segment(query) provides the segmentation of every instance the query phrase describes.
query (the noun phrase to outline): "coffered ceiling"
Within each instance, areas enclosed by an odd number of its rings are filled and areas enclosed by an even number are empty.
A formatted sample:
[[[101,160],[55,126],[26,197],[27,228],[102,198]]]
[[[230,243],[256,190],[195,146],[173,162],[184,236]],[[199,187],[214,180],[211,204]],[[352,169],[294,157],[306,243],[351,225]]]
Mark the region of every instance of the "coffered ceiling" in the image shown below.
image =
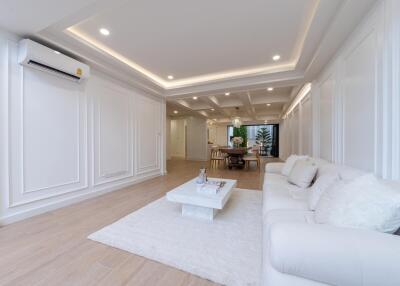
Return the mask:
[[[278,120],[284,106],[291,98],[292,87],[279,87],[272,90],[264,89],[247,90],[232,92],[219,93],[206,96],[197,96],[178,98],[168,100],[167,107],[167,115],[173,118],[184,116],[201,116],[218,123],[229,123],[232,117],[239,116],[246,122],[261,122]]]

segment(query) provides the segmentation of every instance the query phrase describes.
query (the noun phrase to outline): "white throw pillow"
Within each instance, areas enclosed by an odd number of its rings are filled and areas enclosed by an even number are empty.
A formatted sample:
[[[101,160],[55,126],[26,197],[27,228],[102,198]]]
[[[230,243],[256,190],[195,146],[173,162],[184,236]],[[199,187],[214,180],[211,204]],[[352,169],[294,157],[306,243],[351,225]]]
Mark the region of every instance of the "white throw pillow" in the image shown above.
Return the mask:
[[[282,168],[282,175],[286,176],[290,176],[289,175],[297,160],[301,159],[305,159],[309,157],[307,156],[292,155],[288,157],[283,167]]]
[[[394,233],[400,226],[400,188],[383,182],[379,180],[372,174],[361,176],[346,184],[342,181],[330,187],[321,197],[317,205],[315,213],[315,221],[318,223],[325,223],[341,227],[347,227],[367,229],[372,230],[389,233]]]
[[[315,176],[317,172],[318,168],[316,164],[308,160],[303,159],[301,160],[297,160],[294,165],[288,177],[288,182],[296,185],[301,188],[308,188],[315,177]]]
[[[338,173],[334,172],[330,172],[332,173],[328,173],[324,174],[317,178],[317,179],[310,189],[310,193],[308,199],[308,206],[310,210],[315,210],[316,207],[322,195],[328,188],[337,183],[340,179]]]

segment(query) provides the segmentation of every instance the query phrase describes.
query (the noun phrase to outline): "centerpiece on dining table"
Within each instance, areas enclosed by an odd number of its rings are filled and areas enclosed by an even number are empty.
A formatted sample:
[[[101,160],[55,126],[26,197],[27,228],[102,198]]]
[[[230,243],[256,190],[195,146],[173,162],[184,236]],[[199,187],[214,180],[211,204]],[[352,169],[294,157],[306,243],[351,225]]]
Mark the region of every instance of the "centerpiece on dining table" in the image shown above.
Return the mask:
[[[233,137],[232,139],[232,143],[234,148],[239,148],[243,142],[243,138],[241,137]]]

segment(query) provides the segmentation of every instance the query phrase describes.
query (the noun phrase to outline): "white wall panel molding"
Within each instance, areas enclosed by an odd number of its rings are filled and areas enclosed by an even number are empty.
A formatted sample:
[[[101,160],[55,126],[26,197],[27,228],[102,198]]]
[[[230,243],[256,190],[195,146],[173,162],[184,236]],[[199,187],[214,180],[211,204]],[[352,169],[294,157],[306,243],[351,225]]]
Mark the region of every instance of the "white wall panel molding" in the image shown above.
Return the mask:
[[[310,98],[312,106],[312,116],[311,114],[312,120],[312,156],[315,157],[320,157],[320,130],[321,126],[320,121],[321,116],[320,111],[320,92],[321,88],[320,87],[316,81],[315,81],[313,82],[312,83],[312,88],[310,92]]]
[[[385,178],[400,179],[400,55],[400,2],[393,0],[382,0],[377,3],[347,40],[318,78],[313,81],[311,93],[312,109],[312,130],[313,154],[334,162],[373,171]],[[305,136],[304,123],[305,118],[304,105],[300,105],[301,120],[300,133],[301,143],[295,143],[297,135],[293,128],[293,114],[281,123],[281,140],[285,140],[290,143],[281,142],[282,154],[292,154],[299,146],[304,153]]]
[[[80,190],[87,188],[86,157],[87,142],[86,137],[86,97],[82,91],[82,87],[73,82],[67,81],[42,72],[24,68],[17,64],[17,43],[9,43],[13,45],[10,56],[10,83],[9,87],[10,115],[11,120],[9,124],[11,153],[11,186],[9,190],[9,207],[14,207]],[[54,85],[50,86],[44,86],[42,81],[37,80],[38,76],[43,77]]]
[[[10,185],[9,178],[9,135],[8,131],[9,121],[9,98],[8,94],[9,82],[9,47],[8,42],[4,36],[4,38],[0,37],[0,138],[2,138],[0,141],[0,190],[5,190],[2,192],[0,192],[0,216],[1,218],[4,209],[7,208],[9,199],[9,189]]]
[[[400,180],[400,2],[395,0],[387,0],[384,4],[384,18],[385,18],[383,38],[383,52],[384,60],[382,64],[383,73],[381,83],[382,97],[382,114],[380,118],[383,126],[382,131],[382,157],[381,164],[383,177]]]
[[[160,150],[161,146],[161,132],[162,120],[161,116],[162,112],[162,104],[160,101],[141,96],[138,96],[135,102],[136,109],[135,110],[136,117],[135,118],[135,129],[136,163],[135,162],[136,170],[136,174],[142,174],[161,169],[161,154]]]
[[[301,147],[300,149],[302,154],[311,156],[313,152],[312,149],[312,134],[313,130],[312,121],[312,108],[311,93],[310,93],[301,101],[300,105],[300,109],[301,113],[300,118],[301,133],[300,131],[301,137],[300,135]]]
[[[165,133],[162,128],[165,121],[165,100],[143,92],[95,70],[90,80],[79,84],[56,77],[52,75],[20,66],[17,62],[18,40],[11,39],[0,34],[0,135],[2,139],[0,143],[0,177],[1,181],[0,214],[0,224],[9,223],[143,181],[162,174],[162,161],[165,155],[163,149]]]
[[[134,108],[133,99],[133,95],[130,91],[116,85],[113,82],[102,79],[93,78],[90,83],[90,89],[93,96],[92,100],[93,104],[92,119],[93,141],[92,151],[93,169],[93,183],[96,187],[101,184],[108,183],[118,180],[126,179],[134,176],[133,155],[134,151],[133,136],[133,112]]]

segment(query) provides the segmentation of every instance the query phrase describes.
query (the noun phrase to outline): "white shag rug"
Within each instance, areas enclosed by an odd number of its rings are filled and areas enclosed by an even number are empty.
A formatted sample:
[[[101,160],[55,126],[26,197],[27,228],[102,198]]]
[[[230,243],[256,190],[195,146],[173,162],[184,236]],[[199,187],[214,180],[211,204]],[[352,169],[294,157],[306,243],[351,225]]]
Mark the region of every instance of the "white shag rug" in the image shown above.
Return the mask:
[[[103,243],[168,265],[224,285],[236,285],[240,286],[249,285],[261,285],[262,234],[262,191],[235,189],[232,194],[224,209],[218,213],[212,222],[189,218],[181,216],[181,205],[167,201],[165,197],[155,201],[112,224],[90,235],[89,239]]]

